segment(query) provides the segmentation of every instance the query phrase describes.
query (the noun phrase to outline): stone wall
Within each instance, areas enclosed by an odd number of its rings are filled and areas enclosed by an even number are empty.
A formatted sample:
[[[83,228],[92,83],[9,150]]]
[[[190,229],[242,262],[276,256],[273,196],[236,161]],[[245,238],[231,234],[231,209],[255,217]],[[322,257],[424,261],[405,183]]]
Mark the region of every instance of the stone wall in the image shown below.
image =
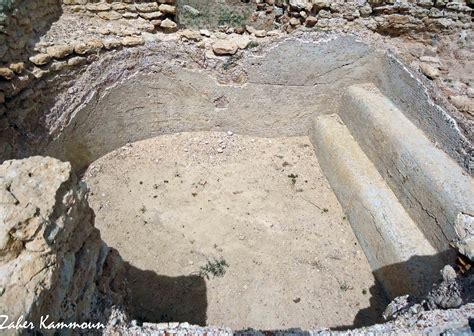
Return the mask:
[[[359,24],[379,33],[395,36],[412,32],[423,32],[427,31],[436,32],[450,31],[460,29],[469,29],[471,20],[472,0],[445,0],[359,0],[355,1],[333,0],[265,0],[258,3],[259,16],[267,15],[273,11],[277,17],[277,23],[281,25],[289,32],[300,26],[315,27],[321,29],[341,27],[351,22]]]
[[[49,27],[61,14],[61,5],[59,0],[36,0],[32,1],[24,0],[9,0],[0,5],[0,76],[8,79],[13,77],[15,73],[20,73],[24,67],[23,63],[33,52],[34,46],[38,39]],[[3,68],[9,64],[9,69]]]
[[[285,0],[286,15],[282,16],[281,21],[294,28],[302,24],[324,27],[331,24],[331,19],[338,19],[340,24],[358,20],[369,28],[390,35],[398,35],[412,31],[436,30],[441,31],[455,28],[466,29],[470,28],[470,14],[472,10],[464,0],[440,0],[436,1],[428,0],[362,0],[354,1],[332,0]],[[467,0],[471,5],[473,1]]]
[[[104,20],[111,21],[122,19],[142,19],[148,21],[157,29],[167,32],[171,32],[176,30],[177,26],[175,22],[176,7],[174,6],[175,0],[142,1],[126,0],[117,1],[69,0],[62,0],[65,10],[70,10],[74,12],[85,12],[99,17]]]
[[[110,249],[101,240],[99,231],[94,227],[94,214],[87,201],[87,187],[82,183],[78,184],[69,164],[60,162],[54,159],[41,157],[32,157],[25,160],[5,162],[0,168],[0,298],[1,315],[8,315],[9,322],[15,322],[21,316],[38,326],[41,316],[50,315],[49,321],[60,322],[81,322],[105,323],[112,304],[122,304],[125,297],[125,286],[122,274],[122,261],[116,251]],[[21,333],[21,330],[10,330],[11,334]]]
[[[472,0],[407,0],[359,0],[355,1],[345,0],[241,0],[248,5],[249,1],[256,10],[251,17],[242,14],[242,5],[230,0],[222,1],[212,0],[206,5],[196,0],[180,0],[178,4],[178,19],[182,25],[198,28],[208,27],[235,30],[239,31],[242,26],[250,25],[258,29],[268,29],[280,28],[290,32],[302,26],[319,29],[332,29],[336,27],[343,27],[353,23],[383,34],[395,36],[415,32],[447,32],[460,29],[470,29]]]
[[[59,76],[68,77],[98,59],[100,53],[127,47],[135,47],[145,43],[144,33],[173,32],[178,28],[176,21],[188,3],[193,1],[181,0],[174,4],[175,0],[141,1],[124,0],[120,1],[52,0],[10,0],[2,5],[0,17],[0,158],[7,159],[27,155],[30,148],[19,148],[17,139],[25,140],[29,147],[34,147],[48,131],[46,119],[55,94],[63,86],[55,80],[51,85],[52,79]],[[260,38],[270,35],[271,28],[288,33],[299,28],[313,30],[354,29],[362,28],[389,35],[401,35],[427,32],[434,34],[460,32],[471,27],[472,0],[436,1],[424,0],[419,2],[371,0],[346,1],[338,0],[264,0],[240,1],[234,0],[223,3],[250,6],[252,13],[246,21],[238,21],[239,26],[231,27],[236,23],[226,14],[230,19],[218,28],[221,32],[243,34]],[[75,30],[71,20],[75,20],[79,33],[84,28],[84,34],[60,36],[61,28]],[[57,31],[44,41],[44,36],[50,33],[60,16],[67,17]],[[96,28],[95,34],[86,34],[88,28]],[[118,25],[129,26],[126,30],[115,29]],[[77,22],[82,20],[86,23],[81,26]],[[199,35],[190,39],[202,39]]]
[[[8,0],[0,3],[0,131],[7,137],[16,138],[15,132],[12,133],[11,124],[2,117],[12,107],[6,102],[9,96],[15,96],[21,93],[28,100],[22,99],[18,106],[23,106],[24,111],[32,108],[35,97],[28,88],[34,79],[34,75],[26,70],[31,67],[28,61],[29,57],[35,53],[35,46],[41,36],[50,28],[51,24],[59,18],[62,12],[60,0]],[[10,145],[3,142],[0,145],[0,153],[11,153],[12,149]]]
[[[69,88],[64,78],[70,78],[100,58],[100,54],[123,48],[135,47],[145,44],[145,39],[158,32],[174,32],[178,27],[176,20],[183,17],[182,11],[192,11],[189,5],[200,1],[180,0],[175,5],[174,0],[142,1],[125,0],[121,1],[53,0],[10,0],[2,5],[0,17],[0,43],[0,66],[0,160],[27,156],[49,132],[48,115],[58,92]],[[436,1],[427,0],[418,2],[373,0],[344,1],[340,0],[297,0],[285,1],[277,0],[227,1],[208,0],[205,4],[220,3],[230,10],[235,6],[249,6],[251,13],[245,21],[237,20],[225,10],[225,20],[217,28],[221,33],[242,34],[245,39],[249,37],[261,38],[295,30],[349,30],[368,29],[382,34],[395,35],[426,34],[429,38],[470,29],[472,0]],[[188,31],[185,39],[196,41],[200,48],[206,48],[199,33]],[[467,97],[461,96],[461,108],[474,113]],[[75,27],[73,20],[77,26],[76,35],[68,32],[61,35],[62,29],[67,30],[68,26]],[[95,28],[93,35],[85,30]],[[179,25],[188,25],[188,21],[184,20]],[[237,47],[232,47],[232,53],[237,52]],[[225,39],[215,33],[219,40]],[[198,11],[197,16],[206,14]],[[54,21],[60,16],[65,19]],[[27,144],[21,148],[20,142]]]
[[[37,0],[33,1],[21,0],[10,0],[1,4],[0,11],[0,130],[2,141],[0,141],[0,155],[3,159],[21,156],[21,150],[16,147],[18,137],[32,139],[32,133],[40,127],[40,119],[45,116],[50,93],[56,89],[49,87],[45,81],[53,75],[66,72],[94,61],[100,52],[125,47],[131,47],[143,44],[142,32],[173,32],[178,28],[174,20],[175,13],[174,0],[106,2],[77,0]],[[97,19],[89,27],[100,27],[120,19],[122,26],[129,26],[128,31],[112,32],[78,38],[64,36],[65,41],[41,41],[47,33],[57,23],[59,16],[69,14],[76,18]],[[65,19],[64,28],[68,28],[68,23]]]

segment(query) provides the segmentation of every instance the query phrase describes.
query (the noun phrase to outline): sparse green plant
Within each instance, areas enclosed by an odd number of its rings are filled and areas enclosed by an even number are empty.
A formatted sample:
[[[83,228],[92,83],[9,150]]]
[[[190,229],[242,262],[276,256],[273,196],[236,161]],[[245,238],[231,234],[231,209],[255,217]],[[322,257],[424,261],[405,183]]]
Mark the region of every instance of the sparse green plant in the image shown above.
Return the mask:
[[[353,287],[345,282],[344,281],[341,285],[340,283],[340,289],[344,291],[345,291],[353,290]]]
[[[224,70],[228,70],[230,67],[234,62],[233,58],[232,57],[228,57],[230,58],[222,65],[224,66],[222,66]]]
[[[219,259],[208,260],[206,264],[200,268],[199,275],[209,280],[211,275],[212,275],[213,279],[215,277],[222,277],[224,276],[226,272],[226,268],[229,267],[229,266],[225,260],[222,257]]]
[[[290,178],[293,185],[297,184],[296,183],[296,179],[298,178],[298,175],[296,174],[292,174],[294,173],[290,174],[289,173],[288,178]]]
[[[220,14],[218,18],[218,25],[227,25],[232,27],[239,26],[243,25],[245,18],[244,16],[236,13],[232,11],[225,10],[220,13]]]
[[[0,0],[0,13],[1,13],[10,9],[13,7],[14,1],[12,0]]]
[[[229,57],[225,63],[223,64],[223,68],[224,70],[228,70],[229,68],[235,64],[235,62],[241,58],[241,55],[237,54]]]
[[[232,1],[226,0],[210,0],[206,1],[200,0],[181,0],[178,6],[178,18],[181,25],[190,28],[196,28],[215,29],[220,26],[235,27],[239,26],[242,27],[246,25],[250,18],[253,12],[253,8],[244,3],[238,3],[241,1],[233,0]],[[195,10],[190,12],[189,8],[185,8],[185,6],[191,7]]]

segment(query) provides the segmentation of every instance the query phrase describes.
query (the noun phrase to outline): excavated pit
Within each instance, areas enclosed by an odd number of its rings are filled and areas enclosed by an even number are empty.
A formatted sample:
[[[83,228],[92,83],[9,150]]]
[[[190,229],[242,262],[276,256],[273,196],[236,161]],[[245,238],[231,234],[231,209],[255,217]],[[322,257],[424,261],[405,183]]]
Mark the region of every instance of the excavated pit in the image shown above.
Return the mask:
[[[48,119],[53,136],[43,142],[43,153],[71,162],[91,188],[91,201],[103,239],[120,252],[128,263],[128,275],[132,292],[131,311],[135,318],[148,322],[175,321],[264,329],[358,326],[376,323],[387,298],[402,294],[409,288],[411,295],[423,295],[438,278],[439,265],[452,259],[446,254],[449,236],[430,241],[423,226],[421,236],[432,255],[418,255],[414,249],[415,263],[394,247],[379,247],[380,236],[369,236],[358,226],[363,216],[351,210],[341,188],[334,194],[335,179],[328,164],[321,170],[312,145],[320,156],[323,140],[318,139],[313,123],[318,117],[341,113],[344,108],[343,97],[351,86],[370,83],[402,110],[410,121],[449,155],[452,164],[464,165],[470,144],[442,108],[434,104],[422,82],[390,53],[381,51],[352,36],[329,36],[324,39],[286,39],[236,57],[212,60],[206,67],[196,61],[200,52],[184,52],[173,42],[157,44],[114,52],[104,56],[82,73],[68,93],[58,94]],[[199,271],[208,259],[224,257],[230,266],[222,278],[205,279]],[[397,287],[395,280],[407,276],[408,283]]]
[[[274,138],[254,138],[219,132],[196,132],[168,135],[130,144],[106,155],[93,163],[85,174],[85,179],[91,190],[90,203],[96,214],[96,224],[107,244],[117,249],[128,263],[128,276],[130,283],[132,315],[143,322],[183,321],[203,325],[225,325],[236,330],[252,327],[258,329],[284,329],[297,326],[308,330],[323,326],[331,327],[368,325],[378,322],[387,302],[382,289],[376,282],[367,261],[335,196],[320,169],[308,137]],[[224,259],[229,266],[223,277],[206,276],[199,271],[209,261]]]

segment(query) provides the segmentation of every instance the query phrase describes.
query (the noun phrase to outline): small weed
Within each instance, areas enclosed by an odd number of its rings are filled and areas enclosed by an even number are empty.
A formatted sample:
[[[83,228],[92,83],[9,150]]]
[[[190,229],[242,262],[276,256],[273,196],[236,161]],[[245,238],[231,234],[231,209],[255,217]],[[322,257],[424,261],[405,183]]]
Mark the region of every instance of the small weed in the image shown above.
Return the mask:
[[[234,61],[231,56],[223,65],[224,66],[222,66],[224,70],[228,70],[231,66],[232,65],[234,64]]]
[[[318,260],[314,260],[314,261],[309,262],[310,265],[315,268],[319,270],[320,270],[324,269],[324,265]]]
[[[329,212],[329,209],[327,208],[323,208],[322,212],[323,211],[325,213]]]
[[[147,207],[146,209],[145,205],[142,205],[141,209],[140,207],[140,212],[143,213],[145,213],[147,211]]]
[[[342,291],[346,291],[353,290],[353,287],[350,285],[344,282],[341,285],[340,283],[340,288]]]
[[[212,277],[223,277],[226,272],[226,267],[230,267],[229,266],[225,260],[221,257],[218,261],[218,259],[214,259],[213,261],[209,260],[208,261],[206,265],[201,267],[199,273],[200,276],[205,278],[209,280],[210,279],[210,275],[212,275]]]
[[[0,0],[0,15],[1,13],[1,12],[6,11],[12,8],[14,3],[14,1],[12,0]]]
[[[366,289],[362,289],[362,294],[365,295],[367,294],[367,290]]]
[[[219,16],[218,21],[218,25],[222,26],[223,25],[227,25],[232,27],[237,26],[242,26],[244,23],[246,18],[242,15],[240,15],[234,12],[225,10]]]
[[[241,55],[237,54],[229,57],[223,65],[224,66],[222,66],[224,70],[227,70],[232,67],[235,63],[237,61],[241,58]]]
[[[298,178],[298,175],[296,174],[292,174],[294,173],[290,174],[289,173],[288,178],[290,178],[293,185],[297,184],[296,183],[296,179]]]

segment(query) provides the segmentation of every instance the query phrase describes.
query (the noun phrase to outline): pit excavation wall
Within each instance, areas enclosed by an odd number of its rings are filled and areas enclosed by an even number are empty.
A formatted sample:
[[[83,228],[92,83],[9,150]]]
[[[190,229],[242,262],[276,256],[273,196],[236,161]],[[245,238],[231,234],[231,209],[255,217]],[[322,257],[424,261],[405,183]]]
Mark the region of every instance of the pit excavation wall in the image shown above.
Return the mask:
[[[8,159],[40,154],[71,162],[71,169],[52,159],[39,158],[22,161],[7,161],[2,167],[2,270],[11,277],[2,277],[1,306],[8,307],[13,299],[22,296],[22,288],[12,281],[14,274],[20,274],[32,288],[30,293],[43,291],[45,298],[26,297],[20,309],[11,313],[17,316],[24,313],[38,318],[37,306],[46,305],[45,297],[52,297],[61,305],[70,298],[71,310],[59,309],[58,319],[80,320],[95,315],[79,316],[77,287],[88,293],[82,304],[88,307],[111,307],[113,303],[122,303],[120,284],[112,283],[108,274],[113,268],[106,261],[112,250],[98,247],[101,241],[89,217],[86,222],[94,239],[75,239],[69,230],[80,226],[77,216],[88,213],[84,192],[77,188],[73,175],[82,173],[91,163],[108,153],[129,143],[177,132],[226,131],[257,137],[310,136],[322,169],[346,215],[375,275],[391,298],[406,294],[422,298],[437,280],[443,264],[452,262],[451,241],[467,259],[474,259],[472,152],[472,141],[442,101],[434,100],[436,93],[430,83],[384,48],[368,43],[364,37],[347,34],[303,34],[278,38],[254,50],[245,50],[225,59],[206,57],[206,51],[194,45],[134,36],[125,37],[121,44],[110,44],[109,53],[98,53],[105,44],[88,47],[94,56],[78,56],[76,50],[53,49],[57,59],[67,58],[66,65],[54,60],[58,76],[47,81],[51,59],[36,65],[31,75],[22,75],[22,65],[2,69],[1,76],[2,158]],[[31,254],[42,260],[33,268],[23,263]],[[103,285],[98,288],[83,277],[82,265],[89,275]],[[26,194],[39,196],[37,208],[29,209],[31,202]],[[38,269],[38,274],[22,274],[26,269]],[[39,273],[44,280],[29,284]],[[42,193],[51,194],[43,205]],[[96,241],[92,250],[85,245]],[[14,171],[26,172],[18,178]],[[43,167],[38,175],[35,166]],[[74,69],[67,74],[62,69]]]
[[[84,73],[76,86],[92,88],[81,93],[80,103],[61,107],[63,113],[56,123],[67,125],[46,147],[45,153],[71,162],[78,171],[105,154],[128,143],[161,135],[179,132],[216,130],[263,137],[312,135],[317,154],[324,159],[323,169],[344,208],[374,271],[391,297],[408,293],[415,295],[427,292],[443,263],[450,261],[449,242],[461,239],[463,248],[472,256],[470,238],[463,232],[456,231],[456,225],[462,228],[472,220],[474,184],[464,164],[470,148],[469,142],[457,128],[455,122],[442,107],[434,104],[421,80],[392,55],[379,51],[355,37],[333,35],[317,41],[290,38],[277,43],[258,55],[245,55],[232,66],[216,76],[209,71],[180,66],[183,62],[178,53],[165,61],[159,45],[138,51],[125,51],[105,57],[98,65],[102,70],[98,77],[93,69]],[[339,131],[322,120],[331,120],[335,127],[343,121],[349,130],[341,130],[342,145],[354,144],[354,150],[339,150],[331,136],[338,138]],[[400,284],[399,275],[407,273],[416,278]],[[333,114],[341,115],[342,121],[321,118]],[[375,183],[372,190],[363,190],[368,184]],[[366,229],[361,223],[372,223]],[[390,87],[398,87],[394,93]]]

